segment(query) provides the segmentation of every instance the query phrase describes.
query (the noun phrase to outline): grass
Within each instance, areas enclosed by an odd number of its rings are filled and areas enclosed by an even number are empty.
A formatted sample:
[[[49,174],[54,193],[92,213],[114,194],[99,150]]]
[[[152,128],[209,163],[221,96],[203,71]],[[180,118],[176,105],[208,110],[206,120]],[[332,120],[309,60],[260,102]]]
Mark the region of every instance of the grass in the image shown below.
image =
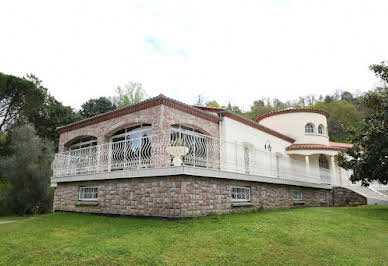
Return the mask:
[[[0,265],[26,264],[45,265],[126,264],[158,265],[163,264],[185,264],[208,265],[221,264],[236,265],[251,264],[274,265],[282,264],[301,265],[388,265],[388,207],[372,206],[344,208],[313,208],[271,211],[264,211],[253,213],[203,217],[189,220],[166,221],[162,220],[150,220],[131,218],[112,218],[80,214],[59,213],[44,215],[31,219],[19,219],[13,223],[0,225]]]

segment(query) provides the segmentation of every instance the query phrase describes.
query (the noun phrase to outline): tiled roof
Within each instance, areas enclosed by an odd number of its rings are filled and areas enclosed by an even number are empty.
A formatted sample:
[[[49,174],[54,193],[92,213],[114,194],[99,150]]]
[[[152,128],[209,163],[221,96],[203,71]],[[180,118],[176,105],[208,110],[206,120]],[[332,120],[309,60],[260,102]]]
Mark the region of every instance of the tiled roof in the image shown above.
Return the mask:
[[[327,150],[342,151],[346,149],[346,148],[350,148],[354,145],[350,144],[342,143],[330,142],[329,145],[315,144],[293,144],[287,147],[286,150],[287,151],[298,150]]]
[[[290,137],[262,125],[254,121],[243,116],[228,110],[222,108],[193,105],[195,107],[203,110],[209,112],[217,112],[221,117],[223,116],[228,117],[239,122],[265,132],[269,134],[289,142],[293,143],[295,140]]]
[[[224,108],[218,107],[203,106],[199,105],[192,105],[193,107],[203,110],[212,111],[216,111],[225,110]]]
[[[282,139],[291,143],[293,143],[295,140],[292,138],[276,131],[270,128],[264,126],[254,121],[236,113],[232,112],[228,110],[223,110],[218,113],[222,115],[223,116],[228,117],[232,119],[252,127],[265,132],[269,134]]]
[[[352,148],[353,146],[353,144],[345,143],[333,142],[329,142],[329,146],[333,147],[346,148]]]
[[[276,115],[289,113],[304,112],[316,113],[324,115],[325,115],[327,119],[329,116],[329,114],[325,111],[320,109],[306,108],[294,108],[290,109],[286,109],[277,111],[270,112],[260,116],[256,118],[256,122],[258,122],[268,117],[274,116]]]
[[[61,133],[84,127],[90,125],[98,123],[104,121],[130,113],[145,109],[158,105],[163,104],[180,110],[200,117],[214,122],[218,123],[219,117],[216,115],[211,114],[200,109],[175,100],[160,94],[160,95],[146,100],[134,105],[127,106],[120,108],[104,113],[82,120],[57,128],[57,132]]]

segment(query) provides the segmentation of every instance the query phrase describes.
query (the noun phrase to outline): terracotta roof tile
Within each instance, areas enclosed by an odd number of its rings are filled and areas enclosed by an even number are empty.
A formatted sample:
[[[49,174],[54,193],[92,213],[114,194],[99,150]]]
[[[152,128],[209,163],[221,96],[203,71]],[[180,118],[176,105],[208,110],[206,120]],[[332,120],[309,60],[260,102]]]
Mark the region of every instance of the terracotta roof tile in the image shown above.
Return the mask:
[[[57,132],[61,133],[101,122],[110,119],[114,117],[118,117],[129,113],[152,107],[153,106],[162,104],[167,105],[172,107],[203,118],[214,122],[218,123],[219,119],[217,115],[206,112],[198,108],[191,106],[179,101],[169,98],[160,93],[160,95],[146,100],[134,105],[127,106],[120,108],[104,113],[100,114],[66,125],[57,128]]]
[[[304,112],[308,112],[321,114],[326,116],[327,119],[329,116],[329,114],[325,111],[320,109],[306,108],[292,108],[290,109],[285,109],[277,111],[270,112],[260,116],[256,118],[256,122],[258,122],[268,117],[269,117],[281,114],[289,113]]]
[[[286,150],[287,151],[298,150],[327,150],[342,151],[348,148],[352,147],[352,144],[338,143],[335,144],[343,144],[342,146],[340,145],[331,145],[331,141],[329,144],[330,145],[314,144],[293,144],[287,147]]]
[[[345,143],[333,142],[329,142],[329,146],[333,147],[346,148],[352,148],[353,146],[353,144]]]

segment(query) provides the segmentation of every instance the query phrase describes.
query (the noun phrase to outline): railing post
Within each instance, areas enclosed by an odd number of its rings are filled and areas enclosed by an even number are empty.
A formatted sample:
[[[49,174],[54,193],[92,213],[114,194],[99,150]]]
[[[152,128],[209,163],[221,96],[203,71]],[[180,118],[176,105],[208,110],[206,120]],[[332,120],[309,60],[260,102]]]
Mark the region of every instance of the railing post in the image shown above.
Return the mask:
[[[193,165],[195,168],[196,164],[196,136],[194,135],[192,135],[193,143],[193,152],[194,160]]]
[[[100,145],[97,145],[97,160],[96,167],[96,171],[99,172],[101,171],[100,163],[101,147]]]
[[[141,154],[142,150],[143,140],[144,137],[141,137],[140,139],[139,152],[138,167],[136,168],[140,169],[141,167]]]
[[[206,145],[206,168],[209,168],[209,149],[210,145],[209,144],[212,140],[208,138],[205,139]]]
[[[67,168],[66,166],[67,172],[65,169],[66,174],[70,174],[69,171],[70,170],[71,172],[70,167],[71,156],[69,151],[67,158]]]
[[[112,142],[109,142],[108,158],[108,172],[112,171],[111,170],[112,156]]]

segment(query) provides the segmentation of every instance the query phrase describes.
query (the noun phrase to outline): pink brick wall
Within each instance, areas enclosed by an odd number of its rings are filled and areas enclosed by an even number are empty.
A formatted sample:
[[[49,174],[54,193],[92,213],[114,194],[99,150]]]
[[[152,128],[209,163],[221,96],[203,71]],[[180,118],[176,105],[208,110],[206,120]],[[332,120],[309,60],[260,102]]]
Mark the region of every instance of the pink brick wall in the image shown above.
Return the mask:
[[[145,123],[152,124],[153,133],[157,134],[161,132],[161,130],[168,131],[171,125],[176,124],[182,124],[196,128],[211,136],[218,137],[218,124],[210,121],[174,108],[164,105],[159,105],[118,117],[92,125],[87,126],[60,134],[59,145],[59,151],[61,152],[66,150],[66,146],[72,141],[82,136],[96,136],[98,144],[102,144],[108,142],[111,135],[118,130],[133,125]]]

